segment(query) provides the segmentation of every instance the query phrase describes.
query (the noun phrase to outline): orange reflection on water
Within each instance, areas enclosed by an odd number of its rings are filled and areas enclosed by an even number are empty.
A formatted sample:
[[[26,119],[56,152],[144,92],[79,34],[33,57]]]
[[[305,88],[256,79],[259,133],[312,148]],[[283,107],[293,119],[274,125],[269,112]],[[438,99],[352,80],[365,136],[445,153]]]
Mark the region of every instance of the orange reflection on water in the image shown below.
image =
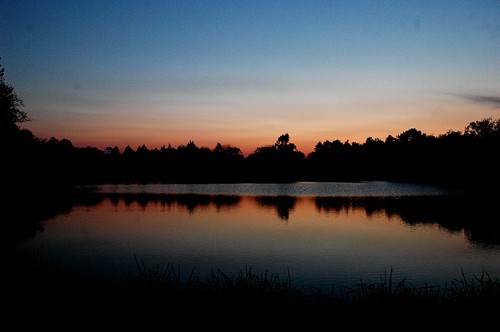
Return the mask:
[[[462,268],[480,271],[485,268],[493,275],[500,272],[500,251],[487,254],[474,248],[461,232],[451,232],[438,225],[428,207],[423,216],[418,214],[429,206],[427,201],[416,201],[319,197],[262,196],[231,196],[149,194],[107,195],[92,204],[76,204],[69,213],[56,216],[44,223],[44,231],[24,243],[25,249],[43,246],[46,253],[70,262],[79,268],[103,274],[119,271],[135,271],[134,253],[152,265],[178,264],[190,272],[193,268],[202,276],[218,268],[231,274],[249,268],[279,273],[289,271],[300,283],[327,286],[335,282],[347,283],[373,279],[377,280],[384,271],[394,267],[396,275],[412,278],[433,278],[458,276]]]

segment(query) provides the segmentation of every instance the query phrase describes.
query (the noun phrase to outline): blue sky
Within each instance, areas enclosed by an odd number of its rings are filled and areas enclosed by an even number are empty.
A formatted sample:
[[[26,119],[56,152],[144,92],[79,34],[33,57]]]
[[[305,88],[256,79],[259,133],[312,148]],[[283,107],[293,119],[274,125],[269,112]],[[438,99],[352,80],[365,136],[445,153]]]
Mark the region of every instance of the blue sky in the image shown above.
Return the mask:
[[[199,145],[213,147],[218,141],[240,147],[247,153],[259,146],[273,143],[280,134],[287,132],[302,151],[310,152],[318,141],[337,139],[362,142],[369,136],[382,138],[415,127],[429,134],[441,134],[450,129],[461,130],[471,121],[500,115],[500,1],[251,1],[3,1],[0,5],[0,62],[6,70],[6,78],[25,102],[25,110],[34,120],[24,126],[40,137],[66,137],[79,146],[147,145],[154,148],[169,143],[175,146],[193,140]]]

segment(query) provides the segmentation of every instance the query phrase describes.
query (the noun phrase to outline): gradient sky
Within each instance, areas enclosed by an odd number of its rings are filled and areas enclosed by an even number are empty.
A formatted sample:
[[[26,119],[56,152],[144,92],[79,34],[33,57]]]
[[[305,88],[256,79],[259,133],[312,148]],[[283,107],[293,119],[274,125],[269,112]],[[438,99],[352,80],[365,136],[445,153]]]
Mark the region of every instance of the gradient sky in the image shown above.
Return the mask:
[[[364,142],[368,136],[384,139],[414,127],[428,134],[440,135],[450,129],[462,131],[469,122],[489,117],[500,118],[500,1],[353,1],[83,1],[3,0],[0,5],[0,62],[6,71],[6,81],[14,87],[32,121],[22,126],[42,138],[69,138],[76,146],[117,147],[146,145],[150,148],[171,144],[177,146],[192,140],[199,146],[214,147],[217,141],[239,147],[247,154],[259,146],[273,144],[280,134],[288,133],[301,151],[309,153],[318,141],[333,140]]]

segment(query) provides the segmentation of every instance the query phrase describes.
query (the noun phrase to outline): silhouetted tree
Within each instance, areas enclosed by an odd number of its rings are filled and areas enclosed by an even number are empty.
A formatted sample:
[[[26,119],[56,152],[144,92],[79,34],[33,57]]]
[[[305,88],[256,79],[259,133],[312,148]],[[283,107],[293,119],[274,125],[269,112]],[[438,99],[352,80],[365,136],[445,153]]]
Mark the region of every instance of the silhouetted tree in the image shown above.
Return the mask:
[[[450,142],[454,141],[455,142],[460,142],[463,137],[462,133],[459,131],[448,130],[445,134],[440,135],[438,138],[441,140]]]
[[[150,152],[146,146],[147,145],[142,145],[137,148],[136,152],[139,157],[144,157],[148,156],[149,152]]]
[[[20,129],[18,123],[29,121],[27,114],[19,109],[24,106],[21,98],[17,96],[12,86],[6,83],[4,69],[0,64],[0,150],[2,154],[2,165],[0,174],[2,185],[0,189],[12,191],[22,187],[25,183],[29,183],[37,178],[39,174],[36,170],[41,166],[50,162],[51,156],[42,156],[42,142],[34,136],[32,132],[26,129]],[[44,176],[48,178],[48,174]]]
[[[469,137],[481,139],[500,135],[500,119],[494,120],[490,117],[479,121],[471,122],[465,129],[465,135],[469,136]]]
[[[128,156],[135,155],[135,151],[129,146],[131,145],[127,145],[124,150],[123,154],[127,156],[128,154]]]
[[[253,175],[255,181],[294,181],[302,171],[305,155],[301,152],[297,150],[296,145],[290,142],[290,136],[287,134],[280,135],[274,145],[271,145],[259,147],[251,154],[247,158],[249,170]]]
[[[24,106],[22,99],[18,97],[14,90],[12,86],[6,83],[4,75],[5,70],[0,64],[0,131],[3,135],[7,134],[11,134],[19,129],[17,123],[29,121],[27,114],[19,109],[20,107]]]
[[[237,147],[233,147],[230,145],[222,145],[222,144],[218,142],[212,151],[213,154],[217,157],[225,159],[242,159],[243,157],[242,151],[238,148]]]
[[[415,129],[416,128],[412,128],[398,135],[397,138],[399,142],[406,143],[419,143],[423,141],[427,136],[419,130]]]
[[[278,137],[277,141],[275,144],[276,149],[279,151],[288,152],[292,152],[296,150],[296,145],[292,143],[290,143],[290,137],[288,133],[287,133]]]
[[[395,142],[396,140],[392,135],[388,135],[385,141],[386,144],[391,144]]]
[[[66,152],[70,151],[74,149],[74,147],[70,140],[64,138],[60,140],[54,137],[52,137],[46,142],[47,146],[48,146],[52,147],[61,151],[65,151]]]
[[[111,150],[110,155],[116,157],[114,156],[119,156],[120,154],[119,148],[116,146],[114,146]]]

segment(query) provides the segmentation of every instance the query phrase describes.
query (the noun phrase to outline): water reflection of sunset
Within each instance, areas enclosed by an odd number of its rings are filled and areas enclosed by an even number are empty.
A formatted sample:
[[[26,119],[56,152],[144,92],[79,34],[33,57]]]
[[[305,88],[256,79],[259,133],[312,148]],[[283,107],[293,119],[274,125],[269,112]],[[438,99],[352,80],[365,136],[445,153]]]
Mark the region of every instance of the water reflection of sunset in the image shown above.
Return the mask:
[[[470,246],[463,232],[451,232],[439,224],[429,212],[418,222],[408,223],[404,216],[413,209],[421,209],[422,201],[416,203],[376,199],[299,197],[260,196],[144,195],[107,195],[91,204],[76,205],[69,213],[57,216],[44,223],[44,231],[25,243],[25,249],[43,246],[46,253],[68,260],[75,270],[82,267],[100,274],[110,274],[109,270],[135,272],[134,254],[144,259],[147,264],[177,264],[187,271],[194,268],[203,276],[216,267],[229,272],[236,272],[247,267],[279,273],[289,271],[299,282],[326,285],[333,283],[350,283],[372,278],[377,279],[384,270],[394,267],[396,276],[408,277],[413,280],[438,279],[459,272],[461,268],[476,270],[485,267],[496,274],[500,261],[498,254],[486,255]]]

